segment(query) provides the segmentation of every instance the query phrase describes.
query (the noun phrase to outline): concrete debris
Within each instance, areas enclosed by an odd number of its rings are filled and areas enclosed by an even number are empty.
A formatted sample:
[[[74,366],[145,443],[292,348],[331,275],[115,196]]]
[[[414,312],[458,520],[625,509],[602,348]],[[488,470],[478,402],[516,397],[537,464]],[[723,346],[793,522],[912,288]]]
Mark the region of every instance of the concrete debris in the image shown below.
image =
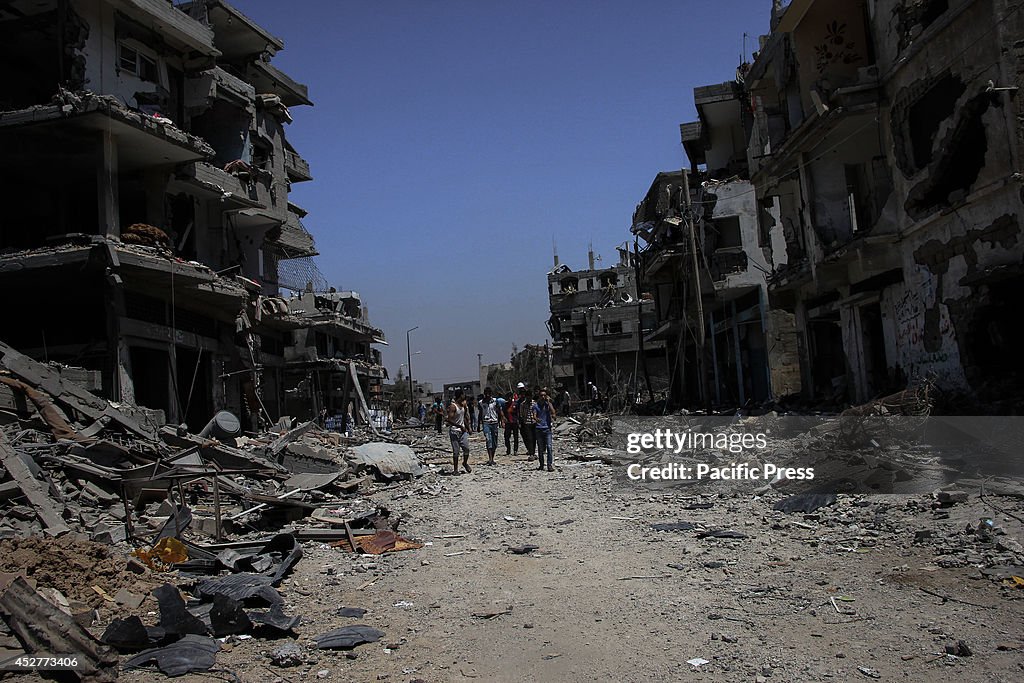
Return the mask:
[[[0,600],[5,623],[20,636],[14,651],[83,652],[96,660],[85,668],[100,677],[117,662],[117,652],[138,653],[125,662],[125,669],[154,664],[167,676],[210,669],[220,647],[213,638],[278,637],[294,633],[302,617],[288,613],[280,587],[303,557],[303,542],[341,541],[361,552],[373,555],[424,547],[422,543],[396,534],[402,517],[367,501],[374,488],[427,473],[417,453],[407,444],[375,441],[359,446],[363,429],[344,439],[309,422],[295,428],[238,437],[231,436],[231,416],[218,413],[201,435],[190,433],[185,426],[157,428],[135,418],[146,414],[125,403],[115,406],[55,371],[0,344],[0,385],[25,397],[14,402],[16,419],[0,426],[0,545],[0,569],[37,577],[64,609],[62,620],[91,625],[99,612],[108,616],[101,640],[67,645],[42,632],[22,638],[18,629],[27,617],[2,602],[30,599],[19,592],[25,579],[18,577]],[[324,635],[323,648],[348,647],[383,636],[367,626]],[[131,552],[134,556],[117,561],[113,557]],[[72,539],[92,538],[106,545]]]
[[[422,473],[421,465],[414,451],[406,445],[380,442],[373,442],[357,446],[352,449],[353,454],[350,460],[355,466],[363,466],[374,469],[383,479],[402,478],[408,478]]]
[[[295,643],[289,643],[276,648],[272,651],[269,656],[273,665],[280,667],[293,667],[298,666],[304,663],[303,652],[301,647]]]

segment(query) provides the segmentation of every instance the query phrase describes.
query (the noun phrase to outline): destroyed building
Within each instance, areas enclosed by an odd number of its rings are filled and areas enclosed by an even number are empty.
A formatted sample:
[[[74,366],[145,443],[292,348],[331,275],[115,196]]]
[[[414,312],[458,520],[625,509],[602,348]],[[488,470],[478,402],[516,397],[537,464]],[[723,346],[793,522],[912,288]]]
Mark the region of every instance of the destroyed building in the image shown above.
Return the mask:
[[[605,392],[634,393],[644,381],[645,372],[664,377],[667,364],[664,341],[644,342],[644,334],[654,326],[654,301],[637,286],[634,257],[625,243],[618,248],[618,263],[597,269],[593,249],[588,250],[588,269],[573,271],[555,257],[555,267],[547,276],[550,317],[547,324],[552,338],[552,380],[579,396],[589,396],[588,385],[592,381]]]
[[[682,192],[682,172],[659,174],[637,210],[632,231],[644,239],[643,271],[656,298],[658,329],[650,339],[665,339],[681,359],[671,370],[676,398],[693,400],[707,391],[715,401],[742,403],[799,390],[807,400],[858,403],[922,381],[981,402],[999,402],[1019,383],[1023,365],[1014,347],[1023,329],[1011,310],[1012,293],[1021,289],[1024,246],[1020,238],[1020,43],[1024,19],[1006,2],[978,0],[892,0],[835,4],[814,0],[773,3],[770,34],[763,37],[752,64],[741,64],[734,81],[694,89],[698,121],[681,125],[683,145],[691,164],[689,206]],[[687,217],[693,219],[697,253],[690,250]],[[701,358],[709,378],[701,378]]]
[[[758,204],[749,174],[745,141],[749,115],[741,85],[732,81],[693,89],[699,121],[680,125],[682,142],[692,168],[658,174],[633,216],[633,232],[646,243],[640,255],[645,286],[653,293],[656,322],[645,341],[664,344],[670,374],[669,398],[676,403],[707,403],[740,405],[800,390],[793,315],[768,308],[766,274],[771,272],[780,244],[780,230],[773,228],[772,208]]]
[[[1023,360],[1017,351],[1023,328],[1012,310],[1013,292],[1021,292],[1024,245],[1021,240],[1020,119],[1021,40],[1024,17],[1008,3],[995,0],[888,0],[835,3],[795,0],[772,12],[771,30],[743,81],[752,108],[748,152],[758,206],[774,208],[783,229],[785,258],[777,259],[768,289],[773,307],[796,315],[804,395],[816,399],[838,396],[857,403],[907,383],[930,379],[943,389],[989,402],[1006,396],[1008,388],[1019,386]]]
[[[306,212],[288,199],[291,184],[311,180],[310,167],[288,141],[289,108],[312,104],[306,88],[270,63],[284,43],[222,0],[175,3],[153,0],[5,2],[0,9],[0,57],[7,79],[0,100],[0,146],[6,151],[1,190],[5,208],[0,220],[0,284],[11,293],[0,338],[33,357],[97,371],[102,396],[162,410],[167,421],[203,425],[218,408],[237,413],[248,428],[260,418],[271,421],[295,408],[284,392],[308,380],[322,393],[317,409],[344,403],[331,393],[343,371],[338,358],[353,360],[364,392],[380,382],[379,358],[368,346],[384,336],[334,294],[302,294],[298,305],[279,297],[282,285],[302,291],[307,283],[290,284],[284,274],[292,260],[308,260],[318,252],[302,221]]]

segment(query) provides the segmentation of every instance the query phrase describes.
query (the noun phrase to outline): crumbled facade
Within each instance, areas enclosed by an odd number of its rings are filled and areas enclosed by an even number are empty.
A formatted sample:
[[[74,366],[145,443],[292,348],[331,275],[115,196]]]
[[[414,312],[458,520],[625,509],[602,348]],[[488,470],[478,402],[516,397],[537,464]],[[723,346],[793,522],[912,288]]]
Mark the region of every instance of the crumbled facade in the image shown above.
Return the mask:
[[[1023,365],[1015,348],[1023,330],[1011,304],[1024,283],[1024,245],[1021,240],[1020,101],[1022,18],[1016,7],[999,0],[882,0],[841,3],[795,0],[772,11],[772,30],[743,80],[754,112],[748,154],[758,202],[779,211],[787,257],[775,267],[769,289],[772,306],[795,314],[805,396],[816,399],[835,397],[858,402],[923,379],[983,401],[996,400],[1019,382]]]
[[[750,401],[760,402],[799,390],[799,370],[796,361],[793,316],[768,309],[766,276],[776,262],[780,229],[772,224],[775,209],[758,204],[749,175],[746,144],[751,115],[739,83],[728,82],[695,88],[694,95],[699,120],[680,125],[682,142],[692,168],[658,174],[633,216],[633,232],[646,243],[641,255],[643,276],[655,297],[658,326],[648,339],[664,339],[672,357],[668,397],[673,403],[741,405]]]
[[[283,43],[226,2],[215,0],[175,3],[158,0],[53,0],[49,2],[5,3],[0,8],[0,57],[10,77],[0,98],[0,145],[6,152],[0,185],[5,209],[0,216],[0,284],[12,293],[0,338],[35,358],[60,361],[100,372],[103,396],[163,410],[168,421],[203,425],[218,408],[238,413],[247,427],[294,412],[284,390],[296,388],[293,376],[309,358],[304,348],[330,346],[329,359],[353,358],[365,391],[384,374],[369,344],[383,341],[383,335],[359,315],[335,306],[293,307],[281,297],[280,263],[317,255],[314,241],[301,222],[306,212],[288,200],[291,184],[312,179],[308,164],[285,139],[290,107],[310,105],[307,88],[270,64]]]

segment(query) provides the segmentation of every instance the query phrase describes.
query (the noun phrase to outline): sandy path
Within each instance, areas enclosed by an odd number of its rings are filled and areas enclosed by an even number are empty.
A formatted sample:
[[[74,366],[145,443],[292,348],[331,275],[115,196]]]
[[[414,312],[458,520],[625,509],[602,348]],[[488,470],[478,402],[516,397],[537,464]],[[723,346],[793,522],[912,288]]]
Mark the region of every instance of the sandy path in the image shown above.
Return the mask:
[[[432,543],[424,549],[368,558],[313,544],[283,589],[290,608],[304,615],[298,641],[306,650],[307,663],[295,668],[274,668],[266,655],[284,641],[248,640],[221,654],[218,661],[244,680],[536,681],[653,680],[756,681],[871,680],[858,666],[878,671],[882,680],[1020,681],[1024,677],[1022,593],[976,577],[976,569],[938,569],[933,548],[912,545],[917,528],[955,534],[987,510],[962,504],[948,520],[934,521],[921,496],[846,498],[817,516],[783,515],[749,494],[725,498],[689,490],[652,493],[615,481],[608,466],[558,459],[556,473],[536,472],[531,463],[499,456],[499,467],[476,466],[473,474],[457,477],[433,475],[370,497],[404,516],[402,534]],[[368,624],[387,633],[381,642],[358,647],[352,655],[312,649],[312,636],[354,622]],[[699,539],[694,531],[655,532],[648,523],[681,521],[741,531],[747,539]],[[935,657],[945,645],[963,639],[974,655],[962,658]],[[342,605],[369,609],[362,619],[340,618],[333,613]],[[445,485],[437,497],[414,492],[433,480]],[[944,602],[922,588],[990,608]],[[514,555],[506,549],[527,543],[540,547],[528,555]],[[697,499],[714,503],[712,509],[682,510]],[[474,460],[483,461],[481,436],[473,435]],[[685,662],[695,656],[709,661],[698,668]],[[473,614],[512,611],[487,620]],[[432,459],[449,467],[442,452]]]

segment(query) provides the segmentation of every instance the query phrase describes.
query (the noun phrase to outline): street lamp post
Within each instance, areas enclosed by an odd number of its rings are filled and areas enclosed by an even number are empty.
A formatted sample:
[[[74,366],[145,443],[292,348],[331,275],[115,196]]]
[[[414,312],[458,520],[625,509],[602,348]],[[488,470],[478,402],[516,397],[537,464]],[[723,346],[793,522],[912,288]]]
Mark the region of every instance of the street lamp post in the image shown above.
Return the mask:
[[[407,363],[409,374],[409,395],[410,404],[409,409],[411,418],[413,415],[413,381],[411,361],[411,355],[410,335],[412,331],[418,329],[418,325],[406,331],[407,333]]]

